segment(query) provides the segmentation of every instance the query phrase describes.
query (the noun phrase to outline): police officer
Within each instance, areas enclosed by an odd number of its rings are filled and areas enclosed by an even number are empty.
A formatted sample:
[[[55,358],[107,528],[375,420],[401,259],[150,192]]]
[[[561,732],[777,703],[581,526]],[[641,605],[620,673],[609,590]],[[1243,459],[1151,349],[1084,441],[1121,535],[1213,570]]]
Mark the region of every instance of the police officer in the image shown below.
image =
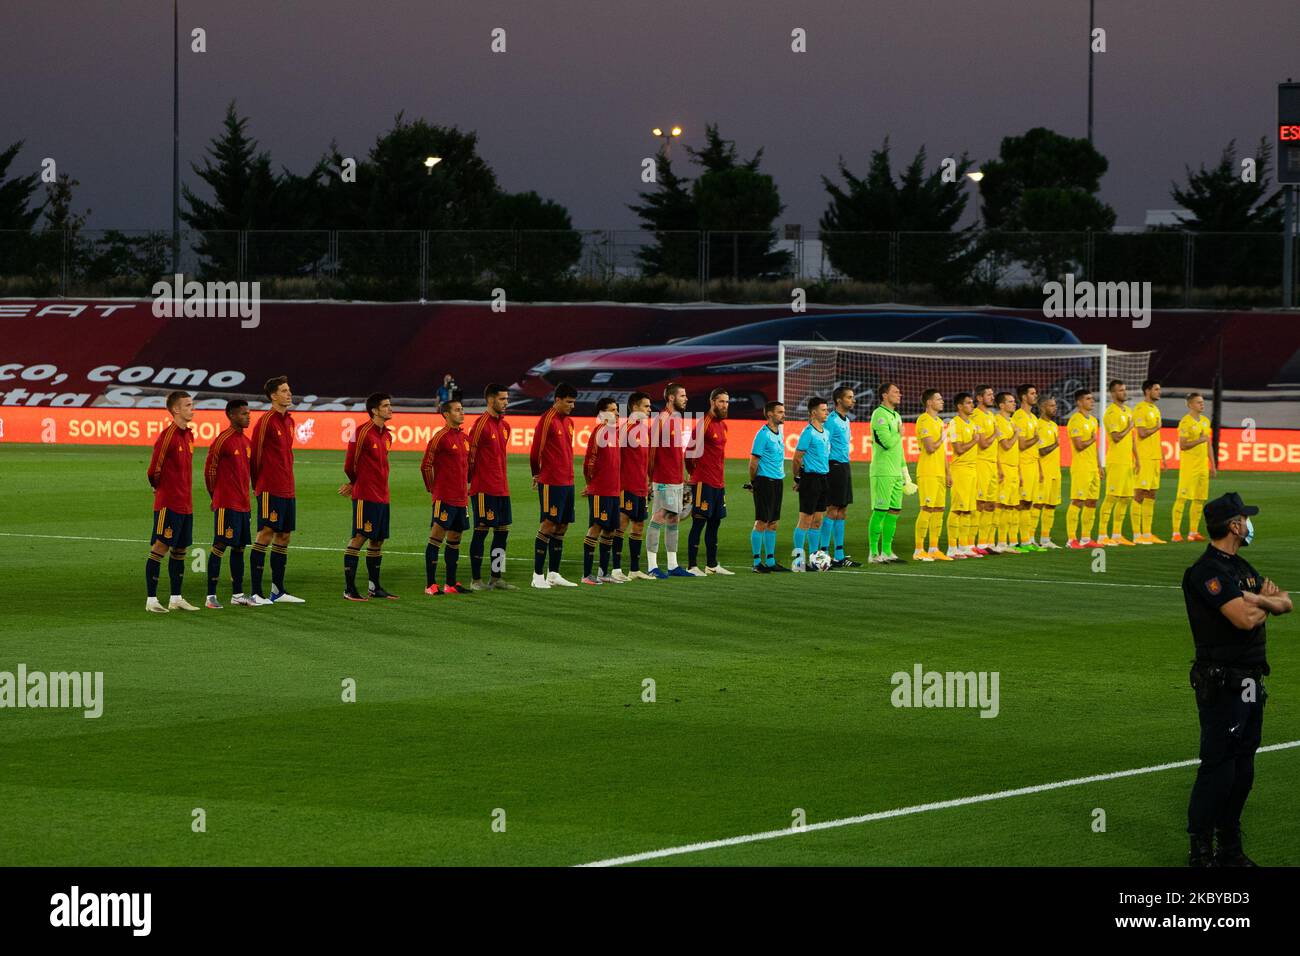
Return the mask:
[[[1189,675],[1196,695],[1201,730],[1200,764],[1188,807],[1189,866],[1255,866],[1242,849],[1240,818],[1254,779],[1253,757],[1260,744],[1263,712],[1267,697],[1262,678],[1269,673],[1265,643],[1265,621],[1270,614],[1288,614],[1292,609],[1291,597],[1240,557],[1239,550],[1254,541],[1253,515],[1258,514],[1258,507],[1245,505],[1239,495],[1231,492],[1207,503],[1203,508],[1211,544],[1183,576],[1182,589],[1197,654]]]

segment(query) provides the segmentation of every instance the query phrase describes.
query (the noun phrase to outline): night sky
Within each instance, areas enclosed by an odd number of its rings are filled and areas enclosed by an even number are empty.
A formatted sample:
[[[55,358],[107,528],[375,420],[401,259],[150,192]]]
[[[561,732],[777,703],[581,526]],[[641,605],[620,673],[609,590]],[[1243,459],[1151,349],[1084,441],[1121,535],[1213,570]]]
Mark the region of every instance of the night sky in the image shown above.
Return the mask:
[[[650,127],[681,123],[689,145],[700,146],[705,122],[716,122],[747,158],[759,145],[788,207],[780,219],[814,228],[827,200],[818,175],[832,173],[841,154],[856,173],[888,134],[898,168],[923,143],[933,161],[967,150],[977,161],[995,156],[1001,137],[1042,125],[1067,135],[1086,135],[1087,0],[906,0],[769,2],[765,0],[552,0],[437,3],[426,0],[182,0],[182,170],[186,180],[232,98],[275,163],[302,172],[336,137],[345,155],[362,156],[398,112],[479,132],[481,152],[507,190],[532,189],[567,206],[578,228],[633,228],[640,160],[656,150]],[[0,32],[0,145],[27,140],[11,174],[35,169],[47,155],[81,182],[77,206],[92,209],[91,228],[169,228],[171,175],[171,4],[163,0],[4,0]],[[1100,195],[1117,209],[1119,225],[1141,225],[1146,208],[1170,208],[1169,181],[1182,181],[1184,164],[1214,163],[1229,138],[1248,148],[1273,128],[1277,82],[1300,75],[1300,6],[1293,0],[1141,0],[1097,0],[1097,24],[1107,29],[1108,52],[1097,57],[1095,142],[1111,163]],[[489,52],[490,31],[499,25],[508,31],[508,53]],[[188,30],[205,27],[209,52],[189,53]],[[809,53],[790,52],[790,30],[807,29]]]

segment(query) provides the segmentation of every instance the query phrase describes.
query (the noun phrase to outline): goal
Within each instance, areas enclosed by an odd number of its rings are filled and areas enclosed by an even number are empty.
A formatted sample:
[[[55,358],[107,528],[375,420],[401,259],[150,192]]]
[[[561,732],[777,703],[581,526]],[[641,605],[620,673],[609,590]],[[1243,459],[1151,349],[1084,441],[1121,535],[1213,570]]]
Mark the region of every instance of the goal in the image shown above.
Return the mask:
[[[895,382],[903,393],[899,411],[906,421],[922,413],[921,394],[925,389],[936,388],[945,396],[945,421],[955,414],[952,399],[956,394],[986,383],[999,391],[1014,391],[1019,383],[1034,383],[1041,397],[1056,396],[1058,423],[1064,424],[1074,410],[1073,394],[1080,389],[1092,390],[1097,400],[1093,413],[1100,421],[1108,400],[1105,391],[1106,381],[1117,378],[1127,382],[1131,399],[1148,374],[1152,351],[1121,352],[1100,344],[1046,345],[935,343],[790,341],[779,342],[778,398],[786,405],[786,420],[808,420],[807,400],[814,395],[831,401],[833,390],[844,385],[855,390],[857,420],[866,420],[878,402],[876,391],[882,382]],[[1104,436],[1100,447],[1104,462]]]

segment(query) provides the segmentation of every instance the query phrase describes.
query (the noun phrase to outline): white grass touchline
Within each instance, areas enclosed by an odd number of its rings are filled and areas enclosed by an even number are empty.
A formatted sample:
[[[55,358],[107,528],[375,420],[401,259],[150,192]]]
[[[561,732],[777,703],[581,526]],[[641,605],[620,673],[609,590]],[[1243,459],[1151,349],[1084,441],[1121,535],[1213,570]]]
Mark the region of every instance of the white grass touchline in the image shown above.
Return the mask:
[[[945,581],[975,581],[1014,582],[1018,584],[1054,584],[1149,589],[1161,589],[1182,590],[1179,586],[1041,578],[1002,576],[982,576],[961,574],[947,577]],[[0,536],[49,539],[59,540],[108,542],[137,544],[148,544],[143,538],[121,538],[0,532]],[[837,575],[845,574],[881,575],[883,579],[909,577],[933,581],[937,575],[908,572],[840,569],[833,573]],[[290,544],[293,550],[336,552],[340,548]],[[386,555],[414,556],[423,557],[423,552],[409,552],[385,550]],[[203,547],[196,542],[192,547]],[[572,559],[566,559],[566,563],[573,563]]]
[[[1057,584],[1087,586],[1124,587],[1129,588],[1181,590],[1181,586],[1091,581],[1029,577],[1001,576],[983,576],[960,574],[945,579],[945,581],[958,581],[963,580],[1005,582],[1013,582],[1017,584]],[[855,574],[882,575],[882,579],[891,579],[897,577],[909,577],[933,580],[934,575],[911,572],[838,569],[833,574]]]
[[[142,538],[116,538],[58,535],[0,532],[0,536],[82,541],[111,542],[148,545],[147,541]],[[332,552],[340,551],[340,548],[332,548],[291,544],[293,550]],[[423,552],[408,552],[385,550],[384,555],[423,556]],[[196,540],[190,547],[206,547]]]
[[[584,867],[609,867],[798,835],[810,832],[844,827],[938,810],[946,809],[1034,794],[1080,785],[1107,781],[1197,765],[1199,758],[1115,772],[924,804],[850,817],[728,838],[691,844],[579,864]],[[1300,740],[1259,747],[1259,752],[1277,751],[1300,747]]]

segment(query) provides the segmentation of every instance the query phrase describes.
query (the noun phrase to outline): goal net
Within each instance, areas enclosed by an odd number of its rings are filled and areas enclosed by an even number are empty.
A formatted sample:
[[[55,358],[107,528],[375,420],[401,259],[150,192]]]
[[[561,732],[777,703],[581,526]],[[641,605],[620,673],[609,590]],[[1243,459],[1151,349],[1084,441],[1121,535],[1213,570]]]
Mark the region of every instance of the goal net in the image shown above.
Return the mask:
[[[973,392],[978,385],[990,385],[997,391],[1013,391],[1022,382],[1036,385],[1040,400],[1050,395],[1057,398],[1057,422],[1063,425],[1074,411],[1074,393],[1081,388],[1091,390],[1096,398],[1093,414],[1100,420],[1108,401],[1104,384],[1116,378],[1128,383],[1130,400],[1141,397],[1140,384],[1148,375],[1152,351],[1122,352],[1100,345],[1025,345],[1007,344],[783,341],[779,343],[778,399],[786,404],[786,419],[803,421],[808,419],[807,400],[814,395],[831,401],[833,390],[844,385],[855,391],[855,419],[865,421],[879,401],[876,392],[881,382],[897,383],[903,395],[899,411],[905,420],[912,420],[923,411],[920,394],[927,389],[939,389],[945,400],[944,420],[955,415],[953,398],[959,391]]]

